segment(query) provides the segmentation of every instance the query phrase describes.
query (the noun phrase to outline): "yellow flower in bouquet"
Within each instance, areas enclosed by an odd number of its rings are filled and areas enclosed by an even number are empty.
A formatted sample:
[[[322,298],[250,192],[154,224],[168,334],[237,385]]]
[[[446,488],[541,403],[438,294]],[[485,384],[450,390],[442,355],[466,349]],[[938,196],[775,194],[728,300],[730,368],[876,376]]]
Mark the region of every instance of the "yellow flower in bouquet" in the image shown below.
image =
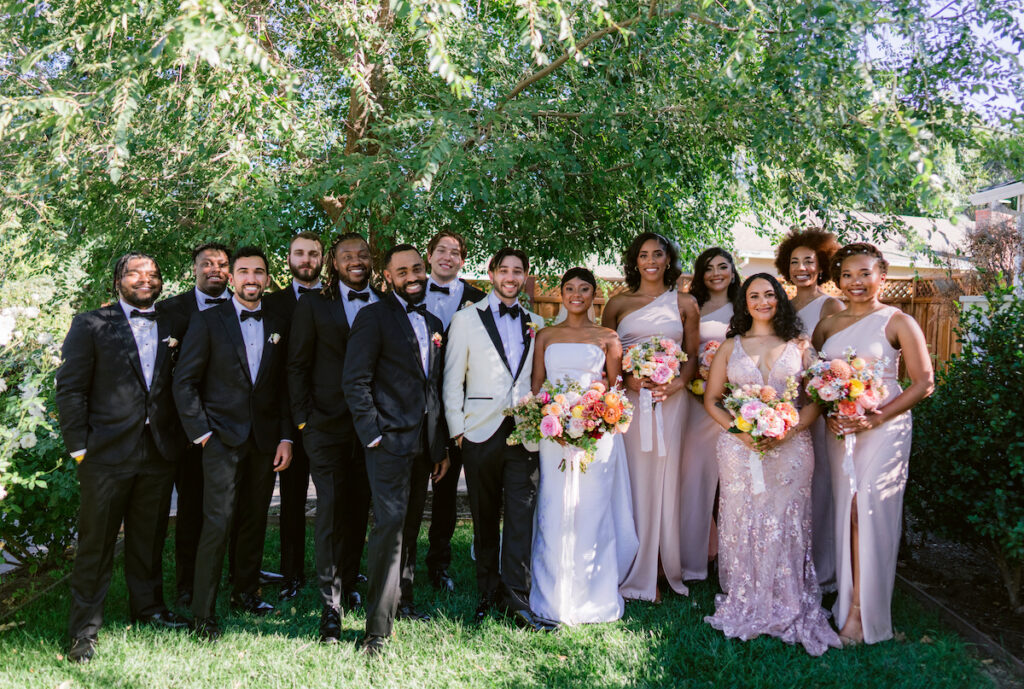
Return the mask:
[[[753,428],[753,424],[741,417],[736,417],[734,421],[734,425],[742,432],[750,432]]]
[[[853,379],[849,383],[849,397],[852,399],[856,399],[864,393],[865,389],[865,384],[861,380]]]

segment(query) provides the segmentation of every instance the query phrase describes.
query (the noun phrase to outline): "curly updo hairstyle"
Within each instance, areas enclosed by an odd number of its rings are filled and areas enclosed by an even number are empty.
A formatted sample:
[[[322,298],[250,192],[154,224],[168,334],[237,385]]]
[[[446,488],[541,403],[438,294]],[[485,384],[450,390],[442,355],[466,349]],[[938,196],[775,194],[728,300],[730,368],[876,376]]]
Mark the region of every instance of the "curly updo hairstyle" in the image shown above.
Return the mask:
[[[803,230],[794,229],[782,242],[777,249],[775,264],[779,274],[788,281],[792,282],[790,275],[790,262],[793,251],[800,247],[806,247],[815,252],[819,271],[816,284],[822,285],[830,279],[830,262],[832,257],[840,247],[834,234],[818,228],[808,228]]]
[[[832,256],[830,264],[830,270],[831,278],[838,287],[843,263],[847,258],[858,255],[864,255],[872,257],[876,259],[882,274],[886,274],[888,270],[889,264],[882,253],[877,247],[870,243],[864,242],[859,242],[846,245],[842,247]]]
[[[746,295],[750,285],[754,280],[761,279],[768,281],[771,285],[775,293],[777,304],[776,311],[772,319],[772,325],[776,335],[780,338],[787,341],[799,337],[803,331],[803,326],[784,289],[775,277],[767,273],[758,273],[746,278],[733,301],[733,313],[726,336],[730,337],[747,334],[753,324],[753,319],[747,307],[746,300]]]
[[[597,284],[596,279],[592,271],[584,267],[573,267],[564,273],[561,279],[560,289],[564,289],[565,284],[573,279],[577,278],[589,284],[593,287],[596,295],[597,289]]]
[[[700,254],[695,261],[693,276],[689,291],[701,307],[710,299],[710,292],[704,281],[704,275],[711,261],[720,256],[728,261],[732,269],[732,278],[727,289],[727,295],[730,302],[735,299],[741,283],[741,277],[736,267],[734,258],[728,251],[720,247],[711,247]]]
[[[662,235],[654,232],[643,232],[633,240],[623,256],[623,271],[626,283],[630,290],[635,292],[641,284],[641,275],[637,264],[640,252],[644,244],[652,239],[658,241],[662,248],[666,252],[668,259],[663,278],[665,286],[671,289],[675,286],[682,273],[678,250],[672,242]]]

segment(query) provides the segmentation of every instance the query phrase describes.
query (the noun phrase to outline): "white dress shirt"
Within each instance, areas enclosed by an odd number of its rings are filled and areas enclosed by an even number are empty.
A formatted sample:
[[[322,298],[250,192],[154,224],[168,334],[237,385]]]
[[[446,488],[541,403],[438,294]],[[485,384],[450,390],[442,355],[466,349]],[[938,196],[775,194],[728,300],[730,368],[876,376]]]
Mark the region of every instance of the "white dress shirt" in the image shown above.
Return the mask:
[[[197,287],[195,287],[194,291],[198,309],[201,312],[218,305],[217,303],[207,303],[205,299],[217,299],[224,298],[225,300],[231,298],[231,292],[225,289],[219,297],[214,297],[203,292]]]
[[[443,327],[447,330],[455,313],[457,312],[461,305],[465,286],[463,282],[457,278],[448,283],[441,283],[432,276],[428,278],[426,302],[428,310],[442,321]],[[430,289],[431,285],[449,288],[449,295],[439,291]]]
[[[501,338],[506,359],[514,375],[522,356],[525,346],[523,339],[521,320],[514,318],[509,315],[500,316],[499,306],[502,302],[493,291],[488,296],[488,304],[493,316],[499,334]]]
[[[407,312],[407,316],[414,330],[419,347],[420,353],[421,363],[424,373],[428,374],[428,367],[430,339],[429,330],[424,316],[417,312]],[[396,298],[404,310],[407,306],[407,302],[396,294]]]
[[[243,338],[251,381],[255,383],[262,357],[265,339],[263,321],[252,318],[242,321],[241,313],[248,310],[237,299],[233,297],[232,302],[238,317]]]
[[[356,316],[361,308],[370,304],[375,303],[380,300],[374,291],[367,285],[364,289],[358,292],[369,294],[369,299],[365,301],[358,299],[349,299],[349,293],[355,291],[343,282],[339,281],[338,284],[349,327],[354,323]]]
[[[156,321],[140,318],[131,318],[131,312],[136,310],[143,313],[154,312],[155,307],[141,308],[135,307],[128,304],[122,299],[120,305],[124,312],[133,334],[147,390],[151,387],[155,368],[155,362],[158,344],[158,329]]]
[[[297,280],[293,278],[292,283],[292,288],[297,301],[300,297],[299,288],[302,287],[306,287],[305,285],[301,285]],[[322,287],[322,283],[318,280],[313,286],[306,288],[319,291]]]

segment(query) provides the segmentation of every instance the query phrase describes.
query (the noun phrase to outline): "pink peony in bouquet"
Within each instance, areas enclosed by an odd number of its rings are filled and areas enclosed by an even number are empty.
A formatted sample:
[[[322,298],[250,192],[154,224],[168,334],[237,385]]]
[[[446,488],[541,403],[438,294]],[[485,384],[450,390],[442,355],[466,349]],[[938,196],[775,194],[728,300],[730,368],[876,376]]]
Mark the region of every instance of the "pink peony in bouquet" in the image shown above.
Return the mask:
[[[733,417],[733,424],[728,430],[733,433],[747,433],[754,438],[777,438],[782,437],[799,422],[799,414],[793,402],[799,391],[797,380],[792,376],[787,379],[787,388],[781,397],[772,386],[751,384],[742,385],[726,384],[727,393],[723,398],[721,404]]]
[[[844,351],[844,357],[830,360],[822,359],[805,370],[806,389],[811,399],[823,407],[827,415],[857,416],[877,409],[888,394],[882,375],[887,362],[884,358],[870,364],[856,354],[852,347]]]
[[[583,450],[585,456],[580,465],[581,471],[585,471],[587,460],[593,457],[598,441],[605,434],[626,432],[631,419],[633,408],[622,388],[617,385],[609,389],[601,381],[596,381],[586,388],[576,381],[566,378],[557,382],[545,381],[539,393],[524,396],[516,405],[505,410],[503,414],[516,418],[516,427],[507,440],[508,444],[538,443],[544,439]],[[565,459],[559,467],[564,471]]]
[[[687,360],[687,355],[674,340],[655,336],[649,339],[635,344],[627,348],[623,356],[622,367],[624,373],[629,373],[638,378],[648,378],[654,383],[659,385],[671,382],[679,373],[681,365]]]
[[[706,385],[709,375],[711,363],[721,344],[719,340],[709,340],[700,346],[698,353],[698,367],[697,376],[690,382],[689,389],[695,395],[702,398],[706,389]]]

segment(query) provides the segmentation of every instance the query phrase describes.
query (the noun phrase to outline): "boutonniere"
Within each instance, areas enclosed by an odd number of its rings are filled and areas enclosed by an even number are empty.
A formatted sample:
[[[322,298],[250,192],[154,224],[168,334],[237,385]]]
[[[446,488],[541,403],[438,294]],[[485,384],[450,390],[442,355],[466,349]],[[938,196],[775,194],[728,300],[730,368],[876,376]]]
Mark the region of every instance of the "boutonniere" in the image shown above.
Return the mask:
[[[442,346],[443,340],[442,334],[439,332],[435,332],[432,337],[432,341],[435,347],[439,348]]]
[[[276,333],[272,333],[268,339],[268,342],[275,345],[279,342],[281,338],[281,334],[274,332]]]
[[[539,327],[537,323],[530,321],[527,325],[528,334],[531,339],[535,339],[537,331]]]
[[[168,336],[162,340],[167,346],[167,347],[172,349],[178,346],[179,342],[177,339],[171,336]]]
[[[471,300],[466,300],[459,309],[467,308],[473,305],[475,303]]]

